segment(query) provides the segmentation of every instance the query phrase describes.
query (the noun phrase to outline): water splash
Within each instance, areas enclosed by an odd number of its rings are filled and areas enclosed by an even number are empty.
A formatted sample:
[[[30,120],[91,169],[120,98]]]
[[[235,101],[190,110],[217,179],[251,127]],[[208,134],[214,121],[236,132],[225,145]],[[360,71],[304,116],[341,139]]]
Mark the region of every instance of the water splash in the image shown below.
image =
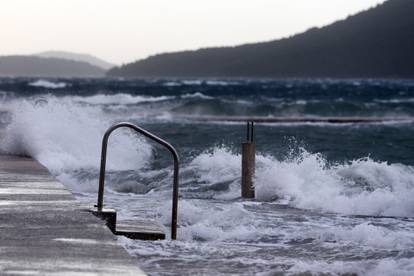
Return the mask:
[[[50,97],[37,98],[13,101],[9,105],[9,110],[12,115],[11,122],[6,126],[0,147],[0,151],[7,153],[32,156],[43,164],[57,176],[62,172],[83,169],[97,169],[99,165],[101,141],[103,134],[113,119],[105,114],[101,108],[87,107],[76,104],[72,101]],[[107,170],[134,169],[138,167],[144,167],[151,157],[151,147],[145,142],[128,132],[121,131],[111,136]]]

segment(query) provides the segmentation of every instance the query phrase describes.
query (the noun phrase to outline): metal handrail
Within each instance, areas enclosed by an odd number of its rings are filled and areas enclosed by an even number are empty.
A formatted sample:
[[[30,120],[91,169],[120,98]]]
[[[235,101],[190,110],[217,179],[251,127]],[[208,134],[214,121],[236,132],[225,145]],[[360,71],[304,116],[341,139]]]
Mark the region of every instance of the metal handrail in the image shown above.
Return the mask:
[[[174,162],[173,188],[172,203],[172,216],[171,235],[171,239],[175,240],[177,231],[177,221],[178,199],[178,191],[179,185],[178,181],[179,169],[179,158],[177,152],[174,147],[164,140],[153,134],[131,123],[125,122],[121,122],[110,127],[105,133],[103,137],[102,144],[101,160],[99,181],[99,185],[97,207],[98,211],[102,211],[103,205],[104,188],[106,165],[106,161],[108,140],[111,133],[116,129],[124,127],[132,129],[150,139],[165,147],[172,154]]]

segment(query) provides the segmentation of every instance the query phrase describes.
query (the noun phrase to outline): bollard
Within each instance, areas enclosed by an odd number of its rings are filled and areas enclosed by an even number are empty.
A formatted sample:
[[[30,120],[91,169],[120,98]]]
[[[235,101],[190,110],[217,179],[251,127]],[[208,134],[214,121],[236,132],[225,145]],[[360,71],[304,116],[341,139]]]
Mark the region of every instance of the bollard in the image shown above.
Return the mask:
[[[247,122],[247,141],[242,144],[242,162],[241,191],[241,196],[244,198],[254,198],[255,196],[254,185],[253,180],[255,169],[255,143],[253,137],[254,126],[254,122]]]

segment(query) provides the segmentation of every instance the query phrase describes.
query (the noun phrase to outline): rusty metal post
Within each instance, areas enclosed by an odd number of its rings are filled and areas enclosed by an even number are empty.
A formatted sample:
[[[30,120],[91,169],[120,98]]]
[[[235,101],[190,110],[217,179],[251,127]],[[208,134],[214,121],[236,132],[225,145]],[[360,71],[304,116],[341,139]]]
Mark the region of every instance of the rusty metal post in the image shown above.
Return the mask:
[[[255,144],[253,135],[254,133],[254,122],[247,122],[247,141],[242,144],[242,161],[241,194],[242,198],[255,198],[254,184],[253,180],[255,171]]]

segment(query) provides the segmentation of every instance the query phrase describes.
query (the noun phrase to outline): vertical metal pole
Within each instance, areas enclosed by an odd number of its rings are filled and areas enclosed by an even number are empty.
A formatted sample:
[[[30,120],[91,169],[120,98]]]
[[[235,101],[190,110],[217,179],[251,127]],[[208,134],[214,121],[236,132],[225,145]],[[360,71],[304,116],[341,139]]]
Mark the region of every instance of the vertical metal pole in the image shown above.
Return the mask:
[[[102,211],[103,207],[104,186],[105,182],[106,161],[107,149],[108,142],[109,136],[113,130],[111,127],[105,134],[102,141],[101,158],[100,170],[99,179],[98,198],[97,203],[97,208],[98,212]]]
[[[254,198],[255,196],[254,185],[253,180],[255,169],[255,144],[253,136],[253,132],[254,124],[253,122],[247,122],[247,141],[242,144],[242,162],[241,167],[242,165],[241,186],[241,196],[244,198]]]
[[[178,189],[179,183],[178,185],[179,177],[179,162],[177,153],[175,151],[171,151],[173,155],[174,161],[174,167],[173,182],[173,186],[172,207],[172,211],[171,232],[171,239],[175,241],[177,234],[177,225],[178,205]]]

